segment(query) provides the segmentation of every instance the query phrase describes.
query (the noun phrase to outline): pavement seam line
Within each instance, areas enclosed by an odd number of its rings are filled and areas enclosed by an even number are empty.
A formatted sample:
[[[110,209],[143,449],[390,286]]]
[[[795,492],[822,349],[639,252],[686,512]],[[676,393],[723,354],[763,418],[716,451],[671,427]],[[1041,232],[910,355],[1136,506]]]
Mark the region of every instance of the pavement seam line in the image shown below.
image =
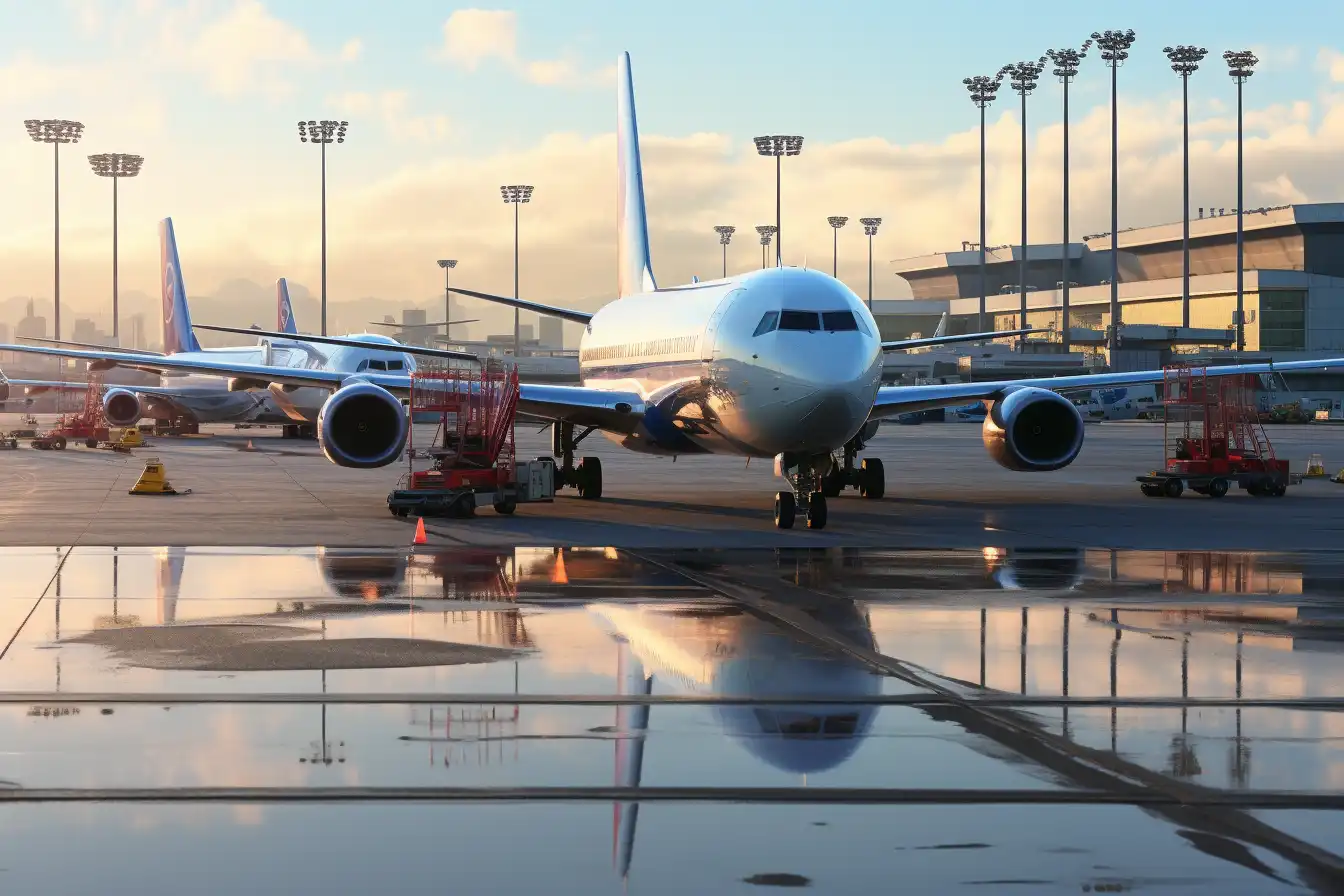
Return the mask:
[[[63,568],[64,564],[74,549],[74,544],[67,547],[65,552],[61,557],[53,574],[27,614],[11,636],[3,649],[0,649],[0,660],[2,660],[36,611],[38,607],[52,587]]]

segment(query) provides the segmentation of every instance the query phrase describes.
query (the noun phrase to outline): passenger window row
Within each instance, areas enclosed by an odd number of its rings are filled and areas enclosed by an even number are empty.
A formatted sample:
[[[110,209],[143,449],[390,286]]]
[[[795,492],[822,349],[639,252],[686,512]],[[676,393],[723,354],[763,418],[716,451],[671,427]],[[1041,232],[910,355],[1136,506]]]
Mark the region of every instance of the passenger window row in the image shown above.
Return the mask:
[[[699,336],[691,335],[654,340],[640,343],[593,347],[583,349],[580,356],[581,363],[618,358],[634,358],[694,352]]]
[[[818,331],[834,332],[857,331],[863,329],[852,312],[847,310],[821,312],[792,310],[766,311],[752,336],[758,336],[778,330],[817,332]]]

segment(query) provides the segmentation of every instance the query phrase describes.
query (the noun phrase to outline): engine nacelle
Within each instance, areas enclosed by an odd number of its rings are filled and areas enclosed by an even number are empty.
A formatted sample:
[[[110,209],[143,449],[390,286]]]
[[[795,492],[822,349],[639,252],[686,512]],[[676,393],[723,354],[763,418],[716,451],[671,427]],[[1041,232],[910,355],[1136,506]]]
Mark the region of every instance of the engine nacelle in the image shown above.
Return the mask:
[[[326,458],[341,467],[367,468],[386,466],[399,458],[407,440],[408,424],[406,409],[389,391],[366,381],[353,381],[343,386],[328,398],[318,415],[317,424],[318,441]]]
[[[137,424],[144,415],[140,398],[132,391],[119,388],[111,388],[105,394],[103,400],[104,413],[110,425],[121,427],[128,427]]]
[[[1084,423],[1078,410],[1069,400],[1052,391],[1033,387],[1019,387],[1010,389],[1001,400],[994,402],[986,416],[982,431],[983,441],[991,457],[1002,466],[1010,470],[1040,472],[1056,470],[1068,465],[1076,458],[1082,446],[1084,435]]]

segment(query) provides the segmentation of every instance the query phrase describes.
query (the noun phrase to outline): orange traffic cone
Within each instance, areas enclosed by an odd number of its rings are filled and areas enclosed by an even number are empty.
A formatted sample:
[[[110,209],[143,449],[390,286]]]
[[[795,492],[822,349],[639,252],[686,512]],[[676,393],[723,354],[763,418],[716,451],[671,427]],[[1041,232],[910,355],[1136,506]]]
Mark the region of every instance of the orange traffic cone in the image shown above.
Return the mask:
[[[418,545],[427,544],[427,538],[423,518],[418,518],[416,532],[413,540],[413,544]]]
[[[250,438],[247,442],[245,450],[250,451],[254,451],[255,449],[253,443]]]

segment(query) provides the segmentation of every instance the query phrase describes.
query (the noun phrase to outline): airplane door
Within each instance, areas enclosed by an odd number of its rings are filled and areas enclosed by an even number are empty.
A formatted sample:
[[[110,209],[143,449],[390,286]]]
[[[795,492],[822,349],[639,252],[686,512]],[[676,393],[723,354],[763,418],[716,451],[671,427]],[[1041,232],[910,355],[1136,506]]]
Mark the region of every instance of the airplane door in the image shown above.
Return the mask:
[[[714,360],[717,349],[719,326],[725,313],[733,298],[742,293],[743,289],[735,289],[726,294],[720,301],[711,315],[706,325],[701,343],[701,360],[710,361]]]

